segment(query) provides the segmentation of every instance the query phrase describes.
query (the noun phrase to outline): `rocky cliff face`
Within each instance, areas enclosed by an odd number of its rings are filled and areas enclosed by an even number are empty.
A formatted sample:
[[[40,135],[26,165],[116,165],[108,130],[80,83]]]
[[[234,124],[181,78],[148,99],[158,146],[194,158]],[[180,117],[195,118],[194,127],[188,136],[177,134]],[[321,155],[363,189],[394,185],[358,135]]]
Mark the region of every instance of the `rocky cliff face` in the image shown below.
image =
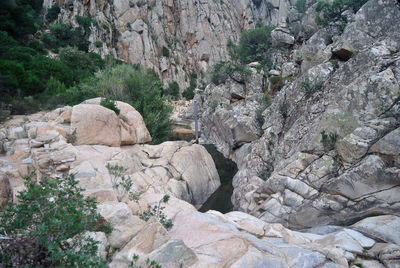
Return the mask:
[[[307,23],[315,13],[312,7],[304,17],[295,19],[288,25],[289,33],[297,42],[292,49],[282,51],[282,55],[290,55],[276,62],[276,70],[264,76],[254,73],[250,83],[243,85],[230,81],[220,86],[210,85],[198,99],[202,104],[203,110],[202,121],[204,129],[203,139],[207,142],[217,143],[219,149],[238,163],[240,168],[234,179],[234,194],[232,198],[235,208],[249,213],[269,222],[278,222],[294,228],[303,228],[332,223],[346,224],[369,215],[392,214],[399,215],[400,167],[399,163],[400,141],[400,102],[399,84],[400,78],[400,41],[397,27],[400,23],[400,8],[396,1],[370,0],[352,18],[343,33],[334,34],[324,29],[316,30],[312,24]],[[276,76],[286,82],[284,86],[273,98],[269,107],[265,109],[259,101],[264,89],[266,95],[271,95],[269,78]],[[263,109],[262,116],[256,114],[257,109]],[[282,38],[273,37],[277,43],[282,42]],[[303,25],[303,30],[299,30],[298,25]]]
[[[43,6],[47,9],[57,2],[61,6],[61,12],[57,20],[76,25],[76,16],[89,16],[94,20],[91,29],[89,50],[104,55],[111,54],[118,58],[133,64],[139,64],[147,68],[153,69],[160,75],[165,85],[172,81],[177,81],[182,89],[188,86],[191,73],[200,74],[207,71],[209,67],[219,61],[228,59],[226,48],[227,40],[237,40],[244,29],[254,28],[256,23],[273,24],[286,21],[287,14],[294,1],[288,0],[277,0],[260,1],[260,5],[255,6],[252,0],[203,1],[195,0],[180,0],[176,1],[168,0],[157,1],[153,0],[135,0],[91,1],[82,0],[66,1],[45,0]]]

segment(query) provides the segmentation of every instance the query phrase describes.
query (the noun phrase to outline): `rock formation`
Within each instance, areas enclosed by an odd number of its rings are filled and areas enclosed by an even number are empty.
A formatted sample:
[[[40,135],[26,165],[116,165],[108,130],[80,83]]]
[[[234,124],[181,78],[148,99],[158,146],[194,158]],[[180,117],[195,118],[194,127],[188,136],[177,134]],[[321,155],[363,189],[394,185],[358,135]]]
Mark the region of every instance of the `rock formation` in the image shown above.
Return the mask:
[[[235,189],[232,200],[236,209],[249,213],[268,222],[277,222],[293,228],[306,228],[326,224],[349,224],[370,215],[394,214],[399,216],[400,194],[400,174],[399,155],[400,149],[399,122],[400,41],[397,27],[400,23],[400,8],[396,1],[369,0],[352,18],[342,33],[329,32],[323,28],[306,32],[309,18],[315,12],[313,7],[309,9],[302,19],[294,18],[288,27],[297,42],[292,50],[284,49],[275,58],[276,70],[264,75],[255,72],[246,85],[231,80],[219,86],[211,85],[201,94],[196,97],[202,105],[203,142],[216,143],[219,150],[237,162],[240,169],[233,181]],[[275,95],[272,89],[270,78],[277,75],[286,84]],[[266,96],[270,101],[266,109],[262,100]],[[271,37],[281,43],[283,38],[277,35]],[[303,30],[298,28],[300,20],[303,24]]]
[[[89,50],[104,55],[111,54],[125,61],[135,64],[139,64],[147,68],[154,69],[162,78],[165,85],[172,81],[177,81],[182,89],[188,87],[190,74],[207,72],[208,68],[219,61],[228,59],[226,44],[230,39],[237,40],[242,30],[252,28],[258,23],[271,24],[276,25],[280,22],[285,21],[293,1],[287,0],[275,1],[277,0],[257,1],[261,4],[254,5],[252,0],[207,1],[191,0],[181,0],[177,1],[167,0],[158,1],[148,0],[82,1],[83,0],[65,1],[44,0],[44,6],[46,10],[56,3],[60,4],[61,10],[58,20],[77,26],[76,16],[87,16],[92,18],[94,22],[91,27],[90,44]]]
[[[71,144],[71,117],[76,107],[64,107],[48,113],[43,112],[25,117],[18,116],[4,124],[0,131],[5,151],[0,160],[0,190],[2,197],[0,205],[16,200],[16,194],[24,188],[21,177],[35,170],[38,180],[42,177],[62,177],[74,173],[86,197],[97,197],[98,211],[113,228],[111,233],[91,232],[83,234],[99,242],[98,255],[109,258],[108,267],[129,267],[134,255],[140,255],[137,265],[143,265],[147,257],[165,267],[339,267],[349,267],[348,263],[362,264],[366,267],[397,267],[400,242],[399,232],[400,218],[393,215],[368,217],[348,227],[322,226],[298,232],[290,230],[278,223],[268,223],[243,212],[235,211],[224,215],[216,211],[201,213],[196,210],[220,184],[218,175],[211,157],[202,146],[180,141],[154,145],[140,144],[111,147],[99,139],[97,145]],[[169,231],[153,217],[147,222],[140,217],[148,208],[158,205],[165,194],[172,195],[162,211],[165,217],[172,220],[173,226]],[[129,193],[120,190],[115,183],[116,177],[107,166],[123,166],[125,176],[129,176],[133,183]],[[97,108],[96,100],[89,100],[77,107],[89,111]],[[120,128],[114,128],[113,136],[121,137]],[[126,104],[118,103],[122,113]],[[129,194],[134,194],[136,199],[127,198]],[[97,125],[101,125],[103,120],[97,119]],[[389,137],[381,141],[393,142]],[[383,148],[390,150],[391,146],[386,144]],[[86,121],[88,127],[95,123]],[[107,112],[96,114],[108,116]],[[144,134],[135,132],[138,137]]]

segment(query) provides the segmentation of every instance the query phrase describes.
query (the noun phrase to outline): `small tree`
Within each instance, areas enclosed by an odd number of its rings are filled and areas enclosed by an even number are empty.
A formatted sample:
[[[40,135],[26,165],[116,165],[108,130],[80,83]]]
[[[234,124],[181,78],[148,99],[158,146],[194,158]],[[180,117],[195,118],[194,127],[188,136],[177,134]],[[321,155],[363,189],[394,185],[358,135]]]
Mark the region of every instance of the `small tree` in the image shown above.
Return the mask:
[[[65,267],[105,267],[105,262],[97,254],[97,242],[83,235],[84,231],[100,231],[111,232],[111,228],[96,211],[96,203],[94,199],[85,199],[82,193],[82,189],[77,186],[78,182],[72,174],[65,179],[43,179],[40,183],[36,183],[30,176],[24,178],[26,189],[18,194],[18,203],[12,203],[4,210],[0,212],[0,234],[5,234],[0,237],[0,260],[2,264],[18,267],[36,266],[52,267],[56,266]]]

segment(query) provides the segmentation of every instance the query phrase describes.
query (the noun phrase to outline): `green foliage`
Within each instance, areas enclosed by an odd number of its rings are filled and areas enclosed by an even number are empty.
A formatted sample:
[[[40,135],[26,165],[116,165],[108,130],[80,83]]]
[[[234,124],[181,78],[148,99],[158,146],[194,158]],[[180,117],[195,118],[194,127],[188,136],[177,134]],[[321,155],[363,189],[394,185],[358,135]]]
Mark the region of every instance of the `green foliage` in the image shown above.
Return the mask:
[[[126,102],[132,105],[143,117],[145,123],[152,137],[154,143],[160,143],[166,140],[170,131],[171,122],[168,118],[173,109],[164,102],[162,95],[163,90],[158,75],[152,70],[145,70],[139,67],[133,67],[127,64],[119,64],[114,66],[105,68],[105,69],[96,73],[95,76],[87,79],[78,85],[67,90],[65,97],[67,103],[72,105],[89,98],[98,96],[105,97]]]
[[[24,40],[27,35],[35,33],[38,27],[37,24],[38,19],[38,15],[40,11],[42,6],[43,0],[27,1],[29,0],[3,0],[1,9],[0,14],[0,31],[4,31],[14,38],[20,40]]]
[[[107,98],[102,98],[100,104],[100,105],[113,111],[118,115],[120,114],[120,109],[118,108],[117,107],[114,101],[110,98],[106,97]]]
[[[72,79],[75,83],[83,80],[93,75],[97,71],[105,67],[105,61],[101,57],[101,56],[95,53],[88,53],[81,51],[76,48],[68,47],[59,49],[59,59],[68,67],[69,67],[72,72]]]
[[[51,7],[48,10],[48,14],[47,12],[46,19],[50,22],[52,22],[57,19],[58,15],[60,12],[60,8],[58,4],[57,3],[55,4]]]
[[[189,87],[184,90],[182,94],[182,96],[186,98],[188,100],[193,99],[195,95],[195,90],[197,86],[197,74],[195,73],[191,73],[190,78],[190,82]]]
[[[94,20],[90,17],[84,16],[76,16],[76,20],[77,22],[80,26],[85,32],[88,36],[91,32],[90,27],[92,24],[96,24]]]
[[[130,264],[129,263],[129,267],[136,268],[146,268],[144,267],[151,268],[161,268],[161,265],[160,265],[156,262],[154,260],[150,260],[148,257],[145,262],[146,266],[145,267],[141,266],[137,266],[137,262],[139,261],[139,256],[135,254],[134,254],[133,258]]]
[[[316,17],[316,24],[327,27],[328,26],[332,26],[337,28],[341,31],[343,31],[347,23],[347,16],[342,13],[347,10],[351,10],[356,13],[368,0],[335,0],[331,2],[324,0],[319,0],[314,9],[320,14]]]
[[[307,9],[307,8],[306,4],[307,0],[298,0],[295,2],[295,6],[298,12],[301,13],[305,13]]]
[[[209,104],[209,108],[210,107],[212,111],[216,111],[215,110],[218,105],[218,101],[214,100]]]
[[[251,71],[245,66],[235,64],[231,62],[219,62],[213,66],[213,68],[211,71],[211,80],[215,85],[219,85],[226,82],[227,79],[230,78],[240,83],[245,83],[251,75]]]
[[[168,48],[164,46],[162,48],[162,55],[165,57],[169,57],[170,56],[170,52]]]
[[[233,60],[236,60],[243,64],[247,64],[253,62],[259,62],[263,66],[267,68],[271,66],[271,63],[269,55],[269,50],[272,45],[271,32],[276,27],[272,26],[264,26],[259,28],[243,31],[240,37],[239,43],[237,46],[230,41],[227,46],[229,54]]]
[[[336,144],[336,142],[338,138],[338,134],[336,133],[331,132],[327,134],[325,131],[322,131],[321,134],[321,142],[323,146],[325,151],[328,152],[334,149]]]
[[[307,99],[308,99],[313,96],[314,93],[322,89],[323,83],[324,82],[318,81],[312,85],[311,85],[309,80],[304,80],[306,81],[301,82],[301,85],[300,83],[301,90],[304,94],[306,98]]]
[[[44,33],[41,38],[43,42],[48,49],[52,49],[53,51],[58,52],[59,47],[65,47],[67,46],[76,47],[80,50],[84,51],[88,51],[89,42],[87,40],[90,33],[89,28],[85,29],[87,26],[87,20],[83,19],[82,24],[82,26],[73,28],[73,27],[67,24],[59,23],[61,24],[53,24],[50,28],[50,33]]]
[[[66,89],[65,85],[63,83],[56,79],[52,77],[50,77],[46,84],[46,88],[44,92],[45,95],[48,96],[59,95],[65,93]]]
[[[258,177],[265,181],[269,178],[272,173],[272,171],[267,167],[263,169],[258,175]]]
[[[279,76],[271,76],[269,79],[269,80],[271,84],[271,90],[273,95],[277,92],[279,92],[284,85],[284,80]]]
[[[116,165],[110,165],[109,162],[106,166],[106,167],[111,177],[111,180],[113,188],[115,189],[118,200],[121,201],[124,196],[129,193],[133,185],[131,178],[128,176],[124,175],[127,170],[124,167]]]
[[[153,217],[157,219],[167,230],[171,229],[173,226],[172,220],[167,218],[163,211],[166,207],[162,206],[163,203],[167,203],[170,197],[169,195],[164,195],[157,205],[148,208],[148,210],[143,212],[140,216],[141,219],[147,222],[151,217]]]
[[[172,81],[174,82],[169,83],[169,85],[167,89],[165,90],[165,94],[170,96],[174,99],[178,99],[179,97],[179,85],[176,81]]]
[[[0,233],[6,234],[9,239],[0,239],[0,257],[3,264],[20,267],[30,266],[61,267],[105,267],[104,261],[96,253],[98,243],[82,234],[86,231],[112,231],[108,223],[97,213],[95,200],[86,198],[82,194],[82,189],[78,187],[78,181],[71,175],[64,179],[43,179],[38,183],[30,177],[25,177],[25,185],[26,189],[18,193],[18,202],[9,204],[5,210],[0,212]]]
[[[103,42],[99,40],[95,42],[95,45],[97,48],[101,48],[103,46]]]

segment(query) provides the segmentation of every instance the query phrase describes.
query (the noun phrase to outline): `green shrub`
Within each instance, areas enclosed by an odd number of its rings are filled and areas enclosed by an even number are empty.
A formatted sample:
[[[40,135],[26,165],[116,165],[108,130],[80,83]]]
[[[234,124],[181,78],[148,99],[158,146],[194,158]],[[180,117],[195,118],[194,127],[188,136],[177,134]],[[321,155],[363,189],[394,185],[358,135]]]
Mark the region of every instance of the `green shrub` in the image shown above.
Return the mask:
[[[103,42],[99,40],[95,42],[95,45],[97,48],[101,48],[103,46]]]
[[[347,10],[351,10],[356,13],[368,0],[334,0],[333,2],[329,2],[325,0],[319,0],[314,9],[320,14],[316,17],[316,24],[327,27],[328,26],[332,26],[337,28],[341,31],[343,31],[347,23],[347,16],[342,13]]]
[[[120,114],[120,109],[118,109],[114,101],[111,99],[107,97],[106,98],[102,98],[100,104],[100,105],[113,111],[118,115]]]
[[[195,95],[195,90],[197,86],[197,74],[195,73],[191,73],[190,76],[190,82],[189,87],[185,89],[182,93],[182,96],[189,100],[193,99]]]
[[[210,107],[212,111],[216,111],[215,110],[218,105],[218,101],[216,100],[212,100],[214,101],[210,102],[209,107]]]
[[[18,203],[12,203],[0,213],[0,232],[10,239],[0,239],[0,258],[2,263],[10,266],[23,267],[29,266],[38,267],[105,267],[105,263],[97,254],[97,242],[82,234],[86,231],[102,231],[111,232],[111,227],[96,211],[96,204],[94,199],[86,198],[82,195],[82,189],[78,187],[78,181],[71,175],[64,179],[43,179],[38,183],[30,177],[25,177],[25,185],[26,189],[18,193]]]
[[[274,95],[275,95],[276,92],[279,92],[284,85],[284,81],[283,81],[282,77],[278,76],[271,76],[269,79],[269,80],[271,84],[271,94]]]
[[[38,28],[37,22],[38,18],[38,14],[40,11],[42,6],[43,0],[30,1],[22,0],[16,0],[14,1],[2,1],[2,6],[0,14],[0,31],[5,31],[11,36],[18,40],[24,40],[28,34],[34,34]]]
[[[171,98],[178,99],[179,97],[179,85],[176,81],[172,81],[174,82],[169,83],[169,85],[166,91],[165,90],[166,95],[169,95],[173,97]]]
[[[76,47],[80,50],[87,52],[88,51],[89,41],[87,40],[90,33],[89,29],[85,30],[87,20],[80,21],[83,26],[73,28],[70,25],[61,23],[59,24],[53,24],[50,28],[50,33],[44,33],[41,38],[43,42],[48,49],[52,49],[53,51],[57,52],[60,47],[65,47],[67,46]]]
[[[163,46],[162,49],[162,55],[165,57],[169,57],[170,55],[169,49],[167,47]]]
[[[141,219],[147,222],[150,218],[154,217],[157,220],[168,230],[172,228],[173,226],[172,220],[167,218],[163,211],[166,208],[161,204],[166,203],[167,203],[170,197],[169,195],[164,195],[157,205],[148,208],[148,210],[144,211],[140,216]]]
[[[48,14],[47,12],[46,19],[50,22],[52,22],[57,19],[58,15],[60,12],[60,8],[58,4],[57,3],[55,4],[51,7],[48,10]]]
[[[159,77],[153,70],[145,70],[139,67],[133,67],[127,64],[119,64],[96,73],[94,77],[87,79],[79,85],[67,90],[66,99],[70,105],[78,103],[88,98],[98,96],[105,97],[126,102],[130,104],[142,115],[147,128],[152,136],[153,143],[160,143],[166,140],[171,128],[171,123],[168,117],[172,111],[172,107],[166,104],[162,95],[163,91]]]
[[[272,173],[272,171],[267,167],[263,169],[258,175],[258,177],[265,181],[269,178]]]
[[[85,32],[85,33],[89,35],[91,33],[90,28],[90,27],[92,24],[96,24],[92,18],[87,16],[76,16],[76,20],[77,22],[80,26]]]
[[[245,83],[251,75],[251,71],[245,66],[235,64],[231,62],[219,62],[213,66],[213,68],[211,71],[211,80],[215,85],[219,85],[226,82],[227,79],[230,78],[240,83]],[[236,76],[234,75],[237,74]]]
[[[66,89],[65,85],[63,83],[52,77],[49,77],[51,78],[47,81],[45,91],[44,90],[44,95],[48,97],[56,95],[60,95],[64,93],[65,93]]]
[[[46,81],[52,77],[56,79],[65,84],[67,87],[72,85],[74,81],[73,73],[72,69],[67,66],[64,62],[54,59],[49,58],[45,56],[38,54],[32,58],[31,64],[30,64],[29,68],[39,79],[42,83],[46,83]]]
[[[75,82],[79,82],[92,75],[97,71],[105,66],[105,62],[100,55],[93,53],[88,53],[81,51],[76,48],[68,47],[59,49],[59,58],[65,65],[69,67],[72,72],[73,80]]]
[[[131,262],[128,267],[133,268],[161,268],[162,266],[160,265],[155,261],[148,258],[146,259],[145,264],[147,266],[141,266],[143,265],[138,266],[137,262],[139,261],[139,255],[135,254],[134,254]]]
[[[307,0],[298,0],[295,2],[295,6],[298,12],[301,13],[305,13],[307,9],[307,8],[306,4]]]
[[[129,193],[133,185],[131,178],[123,174],[128,170],[121,166],[107,164],[106,167],[111,177],[111,180],[113,188],[115,189],[118,200],[119,201],[121,201],[124,196],[124,195]]]
[[[259,28],[243,31],[240,37],[238,46],[232,43],[234,42],[229,41],[227,47],[230,55],[232,59],[237,60],[243,64],[247,64],[253,62],[259,62],[263,66],[267,68],[271,66],[271,63],[269,55],[269,50],[272,45],[271,31],[276,27],[272,26],[264,26]]]
[[[336,145],[336,142],[338,138],[338,134],[333,132],[328,133],[328,134],[324,131],[322,131],[321,134],[321,142],[323,145],[325,151],[328,152],[334,149]]]
[[[182,96],[186,99],[189,100],[193,99],[195,95],[194,89],[193,87],[189,87],[187,88],[182,92]]]
[[[311,85],[309,80],[304,80],[306,81],[301,82],[300,86],[301,88],[301,90],[304,94],[306,98],[307,99],[308,99],[316,92],[322,89],[323,83],[320,81],[317,82],[312,85]]]

